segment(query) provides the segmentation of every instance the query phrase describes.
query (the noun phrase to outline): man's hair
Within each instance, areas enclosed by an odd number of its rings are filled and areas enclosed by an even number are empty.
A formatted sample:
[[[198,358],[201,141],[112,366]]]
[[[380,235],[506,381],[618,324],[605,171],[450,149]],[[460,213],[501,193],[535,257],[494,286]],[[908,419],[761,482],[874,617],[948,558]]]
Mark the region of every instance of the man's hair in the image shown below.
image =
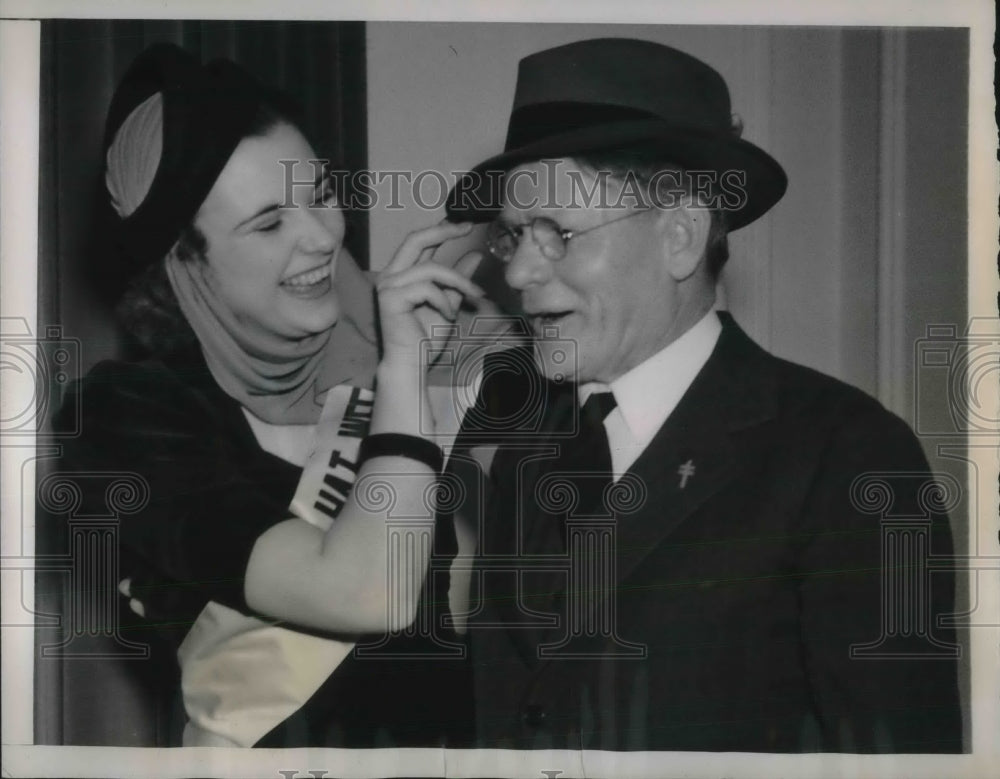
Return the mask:
[[[678,187],[692,197],[696,195],[691,176],[686,169],[666,158],[660,148],[651,144],[641,144],[621,148],[574,154],[572,159],[597,172],[605,172],[618,179],[634,178],[651,200],[644,205],[667,207],[676,199]],[[710,222],[704,257],[707,270],[711,278],[716,281],[729,257],[727,220],[724,210],[714,205],[709,208]],[[707,193],[710,203],[716,203],[718,199],[714,187],[710,187]],[[655,181],[656,191],[648,192],[647,187]]]
[[[115,309],[117,319],[129,336],[149,353],[160,355],[197,345],[197,338],[181,310],[166,273],[166,258],[161,258],[130,279]],[[298,107],[279,93],[268,93],[244,134],[244,138],[262,136],[279,124],[287,123],[301,130]],[[206,262],[209,246],[205,234],[192,222],[182,230],[172,251],[175,257],[183,262]]]

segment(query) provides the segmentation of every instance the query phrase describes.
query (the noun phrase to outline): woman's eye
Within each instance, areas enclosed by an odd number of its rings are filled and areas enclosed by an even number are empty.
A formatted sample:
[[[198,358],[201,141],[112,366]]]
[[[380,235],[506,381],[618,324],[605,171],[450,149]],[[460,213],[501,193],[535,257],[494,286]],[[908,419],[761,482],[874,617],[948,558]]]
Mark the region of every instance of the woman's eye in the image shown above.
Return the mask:
[[[315,199],[315,203],[317,204],[330,205],[336,201],[335,193],[332,187],[327,186],[318,192]]]
[[[257,228],[258,232],[274,232],[279,228],[281,224],[281,220],[277,220],[267,223]]]

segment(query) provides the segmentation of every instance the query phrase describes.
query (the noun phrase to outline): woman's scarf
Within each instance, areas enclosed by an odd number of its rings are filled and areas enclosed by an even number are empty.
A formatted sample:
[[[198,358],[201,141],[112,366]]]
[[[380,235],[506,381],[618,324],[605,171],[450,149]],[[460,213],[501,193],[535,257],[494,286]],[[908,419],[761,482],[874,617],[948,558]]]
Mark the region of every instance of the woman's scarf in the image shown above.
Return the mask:
[[[340,383],[371,387],[377,362],[373,286],[346,250],[341,248],[334,266],[333,284],[342,312],[332,329],[296,340],[245,329],[216,293],[205,261],[179,259],[173,249],[164,259],[167,275],[183,313],[197,337],[209,369],[221,388],[257,417],[272,424],[313,424],[318,420],[326,390]],[[122,124],[108,150],[106,183],[118,215],[126,217],[140,205],[151,187],[162,150],[163,114],[162,94],[157,93],[138,106]]]

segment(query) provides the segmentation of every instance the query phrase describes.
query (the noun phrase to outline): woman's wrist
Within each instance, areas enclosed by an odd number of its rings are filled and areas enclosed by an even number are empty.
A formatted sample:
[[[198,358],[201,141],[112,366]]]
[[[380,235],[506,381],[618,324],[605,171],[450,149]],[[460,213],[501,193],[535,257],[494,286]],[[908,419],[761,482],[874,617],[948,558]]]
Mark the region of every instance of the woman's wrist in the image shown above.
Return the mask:
[[[419,350],[415,349],[404,352],[384,353],[377,366],[378,371],[396,375],[406,375],[421,376],[426,370],[426,365],[422,364]]]
[[[422,463],[439,476],[443,468],[444,458],[442,448],[430,440],[415,435],[396,433],[378,433],[367,436],[361,443],[358,458],[358,467],[363,465],[369,460],[381,456],[402,457]]]
[[[418,363],[403,359],[397,360],[382,360],[376,368],[376,388],[377,396],[381,398],[392,398],[392,402],[417,411],[424,400],[426,381],[425,372]]]
[[[399,433],[415,435],[425,435],[434,433],[434,424],[426,394],[425,372],[414,362],[405,359],[396,361],[382,360],[376,370],[376,398],[371,428],[371,433]]]

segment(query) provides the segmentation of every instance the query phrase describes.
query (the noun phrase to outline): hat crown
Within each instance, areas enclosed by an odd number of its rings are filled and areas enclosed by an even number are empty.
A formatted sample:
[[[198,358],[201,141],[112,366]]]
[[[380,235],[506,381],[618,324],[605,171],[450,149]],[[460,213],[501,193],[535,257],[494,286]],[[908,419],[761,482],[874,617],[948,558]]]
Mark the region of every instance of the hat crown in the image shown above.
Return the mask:
[[[502,178],[512,167],[536,160],[572,157],[606,151],[632,149],[655,155],[655,162],[714,175],[714,182],[736,182],[730,197],[718,205],[726,210],[726,228],[733,231],[759,218],[783,196],[788,180],[780,164],[765,151],[741,137],[740,128],[734,126],[728,89],[719,72],[688,54],[655,42],[623,38],[602,38],[576,42],[530,55],[521,60],[504,152],[488,159],[460,179],[449,193],[447,210],[450,219],[483,222],[496,217],[503,208]]]
[[[576,42],[527,56],[520,62],[513,108],[509,125],[506,148],[511,149],[551,133],[553,124],[581,123],[646,118],[713,133],[728,133],[731,126],[730,96],[724,80],[714,69],[690,55],[667,46],[647,41],[622,38],[603,38]]]

